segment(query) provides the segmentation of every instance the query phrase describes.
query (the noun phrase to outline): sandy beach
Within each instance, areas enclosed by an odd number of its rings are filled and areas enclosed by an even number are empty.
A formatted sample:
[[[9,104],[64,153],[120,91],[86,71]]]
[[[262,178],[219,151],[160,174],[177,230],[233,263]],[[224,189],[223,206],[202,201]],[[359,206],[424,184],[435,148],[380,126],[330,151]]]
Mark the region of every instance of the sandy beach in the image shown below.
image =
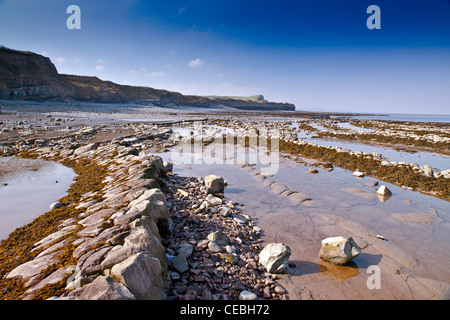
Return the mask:
[[[91,143],[117,139],[125,139],[143,155],[156,155],[173,164],[173,175],[184,177],[204,177],[211,174],[223,177],[227,183],[223,200],[241,204],[240,210],[251,218],[253,222],[261,231],[261,244],[282,243],[292,251],[286,271],[275,276],[276,283],[284,289],[282,293],[274,294],[276,286],[272,285],[270,298],[291,300],[314,299],[418,299],[450,299],[450,273],[447,266],[450,261],[449,210],[449,170],[448,163],[450,131],[447,126],[423,123],[396,123],[376,120],[356,121],[349,118],[310,117],[292,113],[265,115],[253,113],[190,109],[176,110],[160,108],[113,108],[105,111],[105,106],[60,107],[40,105],[39,111],[31,110],[25,106],[4,108],[0,116],[2,155],[60,145],[58,141],[67,141],[78,147]],[[341,236],[351,236],[363,251],[351,262],[343,266],[337,266],[318,258],[322,238]],[[242,150],[236,143],[221,144],[219,149],[214,143],[225,141],[226,135],[237,137],[248,135],[250,131],[258,134],[259,139],[272,137],[276,133],[280,140],[280,152],[263,165],[258,159],[273,153],[269,148],[263,150],[244,144],[247,161],[243,163],[238,160]],[[340,167],[337,161],[331,164],[318,157],[314,158],[315,152],[341,154],[355,159],[355,168],[367,168],[363,177],[355,177],[350,167]],[[134,137],[157,133],[170,129],[169,139],[156,142],[140,140],[133,143]],[[380,271],[381,289],[370,289],[368,283],[371,266],[378,266]],[[201,139],[203,147],[181,155],[176,149],[192,139]],[[380,198],[375,192],[384,184],[393,194],[387,198]],[[408,172],[410,178],[404,179],[388,172],[388,167]],[[372,146],[371,152],[340,146],[351,140],[355,147]],[[319,149],[318,139],[329,139],[335,143]],[[261,286],[252,289],[261,299],[268,298]],[[306,154],[299,154],[292,145],[299,146]],[[258,160],[251,162],[251,156],[255,152]],[[267,130],[267,136],[262,135],[263,130]],[[437,160],[428,164],[427,159]]]

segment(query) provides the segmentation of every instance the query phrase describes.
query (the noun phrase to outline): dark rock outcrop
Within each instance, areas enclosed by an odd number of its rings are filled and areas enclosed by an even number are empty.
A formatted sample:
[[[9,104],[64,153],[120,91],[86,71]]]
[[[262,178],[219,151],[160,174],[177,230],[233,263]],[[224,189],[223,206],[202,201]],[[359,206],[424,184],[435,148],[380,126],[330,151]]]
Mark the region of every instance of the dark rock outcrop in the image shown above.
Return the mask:
[[[207,97],[186,95],[176,92],[156,89],[149,87],[121,85],[108,81],[104,81],[96,77],[59,74],[56,68],[49,58],[30,52],[21,51],[0,47],[0,99],[8,100],[65,101],[75,101],[109,103],[136,103],[166,107],[188,106],[205,108],[226,107],[249,110],[295,110],[294,104],[269,102],[261,98],[252,100],[236,99],[229,97]]]
[[[73,90],[66,83],[61,80],[55,67],[49,58],[30,52],[12,50],[0,47],[0,99],[20,99],[43,100],[53,99],[56,100],[63,99],[64,97],[73,95]]]

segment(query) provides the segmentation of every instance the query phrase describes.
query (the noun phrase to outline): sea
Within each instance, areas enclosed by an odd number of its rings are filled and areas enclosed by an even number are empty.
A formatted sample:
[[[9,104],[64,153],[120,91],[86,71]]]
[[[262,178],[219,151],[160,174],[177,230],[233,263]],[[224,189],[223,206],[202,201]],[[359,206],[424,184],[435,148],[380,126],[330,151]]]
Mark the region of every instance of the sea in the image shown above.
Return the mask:
[[[399,121],[422,122],[433,122],[446,123],[450,123],[450,115],[432,114],[396,114],[379,114],[360,116],[350,116],[350,118],[372,120],[386,120]]]

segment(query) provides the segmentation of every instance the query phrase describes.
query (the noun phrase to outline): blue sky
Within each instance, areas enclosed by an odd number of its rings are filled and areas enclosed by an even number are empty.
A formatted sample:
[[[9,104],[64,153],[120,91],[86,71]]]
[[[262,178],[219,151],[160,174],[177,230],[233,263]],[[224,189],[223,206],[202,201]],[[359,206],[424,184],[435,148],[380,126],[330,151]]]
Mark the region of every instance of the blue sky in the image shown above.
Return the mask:
[[[450,0],[407,1],[365,0],[268,1],[262,0],[190,0],[147,1],[137,0],[112,1],[62,0],[0,0],[0,44],[16,49],[32,51],[50,57],[61,73],[90,75],[122,84],[139,85],[171,90],[187,94],[212,95],[246,95],[263,94],[268,100],[294,103],[299,110],[402,113],[450,113]],[[366,27],[367,7],[374,4],[381,8],[381,30],[370,30]],[[81,8],[81,30],[68,30],[66,8],[73,3]]]

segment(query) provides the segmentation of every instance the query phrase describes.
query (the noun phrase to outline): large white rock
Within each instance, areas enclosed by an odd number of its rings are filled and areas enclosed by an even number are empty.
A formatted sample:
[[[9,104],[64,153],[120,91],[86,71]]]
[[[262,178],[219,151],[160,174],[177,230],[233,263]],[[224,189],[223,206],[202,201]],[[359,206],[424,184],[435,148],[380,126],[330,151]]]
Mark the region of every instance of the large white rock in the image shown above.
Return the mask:
[[[392,196],[392,192],[384,185],[383,185],[375,192],[378,194],[385,197],[389,197]]]
[[[270,243],[259,253],[259,261],[266,269],[270,273],[282,273],[286,266],[288,260],[291,254],[290,248],[281,243]]]
[[[136,299],[127,287],[121,283],[115,280],[109,276],[98,276],[92,283],[88,284],[81,294],[77,298],[77,300],[136,300]]]
[[[346,237],[339,236],[335,237],[330,237],[322,240],[322,245],[318,255],[321,259],[332,263],[338,265],[343,265],[347,263],[358,256],[361,252],[361,248],[356,244],[352,237]]]
[[[139,225],[132,229],[129,235],[125,238],[123,248],[131,248],[137,251],[144,251],[148,252],[159,260],[163,269],[167,268],[165,256],[165,250],[161,243],[161,241],[156,224],[148,219],[139,219],[136,223]]]
[[[213,194],[218,193],[222,193],[224,192],[225,182],[223,178],[219,176],[213,175],[209,175],[204,178],[204,180],[205,186],[207,190],[207,193]]]
[[[166,295],[165,294],[163,280],[161,274],[161,265],[159,260],[147,253],[139,253],[128,258],[122,262],[113,266],[111,270],[111,276],[116,280],[125,285],[138,300],[160,300],[165,299]]]

